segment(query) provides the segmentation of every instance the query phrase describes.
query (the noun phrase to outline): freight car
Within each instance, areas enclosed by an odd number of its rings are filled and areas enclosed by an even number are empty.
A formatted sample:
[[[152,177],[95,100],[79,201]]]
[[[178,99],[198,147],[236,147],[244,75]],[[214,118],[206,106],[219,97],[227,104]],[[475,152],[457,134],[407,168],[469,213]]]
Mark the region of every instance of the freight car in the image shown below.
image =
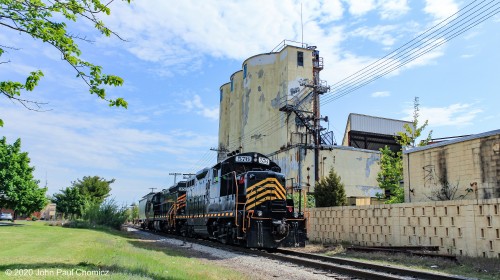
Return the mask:
[[[305,247],[306,235],[304,214],[295,210],[291,193],[287,191],[284,177],[279,166],[264,155],[257,153],[245,153],[232,156],[210,168],[206,168],[198,172],[187,180],[178,183],[169,189],[156,193],[149,193],[139,202],[141,219],[143,228],[159,231],[172,232],[185,236],[198,236],[217,240],[222,243],[235,244],[247,247],[256,248]]]

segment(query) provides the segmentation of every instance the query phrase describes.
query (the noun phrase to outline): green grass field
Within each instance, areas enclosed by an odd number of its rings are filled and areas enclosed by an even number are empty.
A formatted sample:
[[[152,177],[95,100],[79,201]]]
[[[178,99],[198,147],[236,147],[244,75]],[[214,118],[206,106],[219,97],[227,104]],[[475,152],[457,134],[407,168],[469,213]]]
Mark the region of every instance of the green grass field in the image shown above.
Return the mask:
[[[0,226],[0,279],[169,279],[244,279],[244,276],[236,272],[212,265],[208,262],[195,258],[186,257],[180,252],[167,247],[153,246],[152,242],[139,239],[128,233],[109,230],[104,231],[98,230],[67,228],[56,226],[49,226],[42,222],[16,222],[16,226]]]

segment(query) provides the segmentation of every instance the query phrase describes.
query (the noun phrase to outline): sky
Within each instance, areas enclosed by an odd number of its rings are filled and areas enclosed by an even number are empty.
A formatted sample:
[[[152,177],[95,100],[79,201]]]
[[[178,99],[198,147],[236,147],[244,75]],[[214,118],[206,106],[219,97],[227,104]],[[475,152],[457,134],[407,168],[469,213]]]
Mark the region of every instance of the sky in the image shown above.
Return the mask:
[[[350,0],[304,1],[285,0],[195,1],[148,0],[131,2],[114,1],[110,6],[112,13],[101,20],[124,39],[103,37],[85,22],[69,25],[70,31],[93,42],[79,42],[84,59],[103,66],[103,72],[120,76],[126,81],[122,87],[108,89],[108,97],[124,97],[129,103],[128,109],[108,107],[107,103],[90,94],[83,83],[55,49],[24,35],[0,27],[0,45],[16,47],[7,51],[0,59],[9,63],[0,64],[0,81],[9,80],[23,81],[30,71],[40,69],[46,74],[35,91],[23,94],[23,98],[47,103],[41,112],[27,110],[20,104],[0,97],[0,117],[5,123],[0,133],[10,143],[21,137],[22,150],[29,153],[35,176],[51,195],[84,176],[99,176],[108,180],[113,178],[111,197],[125,205],[136,202],[152,188],[159,190],[172,186],[175,178],[170,173],[191,173],[216,163],[216,152],[209,150],[218,144],[219,87],[228,82],[231,74],[241,69],[243,60],[256,54],[268,52],[285,39],[316,46],[325,62],[321,78],[334,88],[339,82],[395,50],[472,2],[453,0]],[[429,124],[425,132],[432,130],[434,138],[473,134],[499,129],[500,81],[500,15],[496,15],[451,40],[436,38],[442,44],[425,55],[342,97],[334,90],[322,96],[321,114],[329,116],[328,128],[333,131],[337,142],[341,143],[349,112],[403,120],[412,120],[414,96],[420,99],[420,121],[428,120]]]

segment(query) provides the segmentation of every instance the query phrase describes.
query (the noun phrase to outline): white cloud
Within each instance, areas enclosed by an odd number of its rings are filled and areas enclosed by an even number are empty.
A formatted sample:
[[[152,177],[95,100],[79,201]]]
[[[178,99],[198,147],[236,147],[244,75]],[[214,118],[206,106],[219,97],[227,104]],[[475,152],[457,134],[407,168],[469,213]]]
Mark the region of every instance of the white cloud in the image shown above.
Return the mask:
[[[217,120],[219,117],[219,109],[218,107],[214,108],[211,108],[207,107],[202,103],[201,98],[199,95],[194,95],[193,99],[191,100],[187,100],[181,103],[186,107],[186,109],[190,112],[194,112],[197,114],[202,115],[202,116],[213,120]]]
[[[426,5],[424,9],[424,12],[430,15],[435,18],[436,21],[440,21],[445,19],[457,12],[459,8],[457,2],[456,4],[454,0],[426,0]]]
[[[380,15],[382,19],[393,19],[401,16],[406,14],[410,9],[408,6],[408,1],[406,0],[384,0],[379,2],[381,6],[381,8]]]
[[[344,9],[343,8],[342,3],[338,0],[328,0],[330,1],[325,1],[320,3],[321,17],[319,18],[321,23],[325,23],[338,20],[342,18]],[[315,3],[312,1],[308,1],[308,3]]]
[[[419,115],[419,120],[423,121],[428,120],[431,127],[446,126],[461,126],[472,125],[478,114],[484,111],[480,108],[479,108],[474,104],[465,104],[458,103],[443,107],[420,107]],[[404,110],[405,114],[407,114],[406,120],[413,120],[413,107]]]
[[[408,57],[415,57],[415,59],[405,65],[404,68],[408,69],[410,68],[423,66],[435,64],[437,59],[438,58],[444,55],[444,51],[446,40],[442,39],[435,40],[431,40],[423,42],[422,45],[415,46],[415,49],[410,51]],[[406,58],[402,58],[403,60]]]
[[[293,0],[275,1],[203,1],[186,0],[174,2],[166,1],[136,1],[129,5],[113,4],[111,18],[105,20],[111,28],[128,40],[126,43],[116,40],[116,46],[124,48],[141,60],[153,62],[155,66],[149,69],[162,77],[170,77],[178,73],[184,74],[204,68],[209,57],[234,59],[240,61],[256,54],[269,51],[282,39],[302,41],[301,3]],[[359,28],[352,31],[348,28],[355,25],[334,22],[343,18],[345,9],[355,16],[361,16],[373,10],[378,11],[382,19],[393,19],[409,12],[408,1],[404,0],[377,1],[357,0],[343,1],[307,1],[302,3],[303,30],[304,42],[317,45],[325,62],[335,66],[335,72],[341,72],[340,78],[350,69],[359,70],[360,61],[374,60],[366,56],[355,55],[352,51],[348,56],[342,46],[346,39],[353,36],[364,37],[376,42],[380,42],[384,47],[393,46],[402,32],[415,32],[406,25],[380,25],[373,28]],[[100,44],[109,44],[109,40],[101,40]],[[215,116],[213,110],[206,115]],[[338,79],[339,75],[332,75],[333,79]]]
[[[464,54],[459,57],[466,59],[472,58],[476,56],[475,54]]]
[[[343,0],[348,3],[349,9],[349,13],[355,16],[362,16],[369,12],[379,9],[379,14],[382,19],[393,19],[405,15],[409,11],[408,2],[407,0],[381,0],[377,1],[371,0]]]
[[[379,25],[380,26],[368,27],[362,27],[354,30],[350,32],[350,36],[359,37],[363,37],[375,42],[381,44],[385,46],[392,46],[396,40],[392,33],[392,32],[400,27],[393,25],[387,25],[383,26]]]
[[[352,15],[357,16],[361,16],[365,14],[374,9],[375,9],[376,5],[374,4],[376,4],[374,0],[344,0],[348,3],[349,7],[349,11]]]
[[[149,61],[160,62],[166,66],[181,64],[188,66],[190,61],[194,61],[205,55],[237,59],[243,59],[252,54],[269,51],[270,46],[276,45],[276,38],[297,39],[300,32],[300,4],[290,1],[249,1],[243,2],[191,1],[137,1],[127,5],[114,5],[111,17],[108,21],[110,26],[125,38],[129,39],[130,43],[121,43],[132,53],[141,59]],[[338,12],[333,8],[334,4],[329,4],[327,15],[338,18]],[[310,20],[308,16],[309,11],[304,11],[304,22]],[[266,32],[261,31],[265,26]]]
[[[388,91],[377,91],[379,92],[374,92],[370,95],[375,98],[382,97],[386,97],[390,96],[390,92]]]

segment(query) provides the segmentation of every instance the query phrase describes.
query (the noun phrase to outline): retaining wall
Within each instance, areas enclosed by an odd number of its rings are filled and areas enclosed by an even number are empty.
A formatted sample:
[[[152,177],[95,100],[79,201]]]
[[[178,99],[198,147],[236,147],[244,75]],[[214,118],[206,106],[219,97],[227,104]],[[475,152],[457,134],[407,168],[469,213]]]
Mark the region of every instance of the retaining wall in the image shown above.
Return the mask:
[[[313,208],[309,210],[308,231],[308,236],[311,241],[326,243],[348,242],[352,244],[366,246],[439,246],[439,253],[446,254],[464,255],[476,257],[500,258],[500,198],[484,200],[461,200],[377,205]]]

